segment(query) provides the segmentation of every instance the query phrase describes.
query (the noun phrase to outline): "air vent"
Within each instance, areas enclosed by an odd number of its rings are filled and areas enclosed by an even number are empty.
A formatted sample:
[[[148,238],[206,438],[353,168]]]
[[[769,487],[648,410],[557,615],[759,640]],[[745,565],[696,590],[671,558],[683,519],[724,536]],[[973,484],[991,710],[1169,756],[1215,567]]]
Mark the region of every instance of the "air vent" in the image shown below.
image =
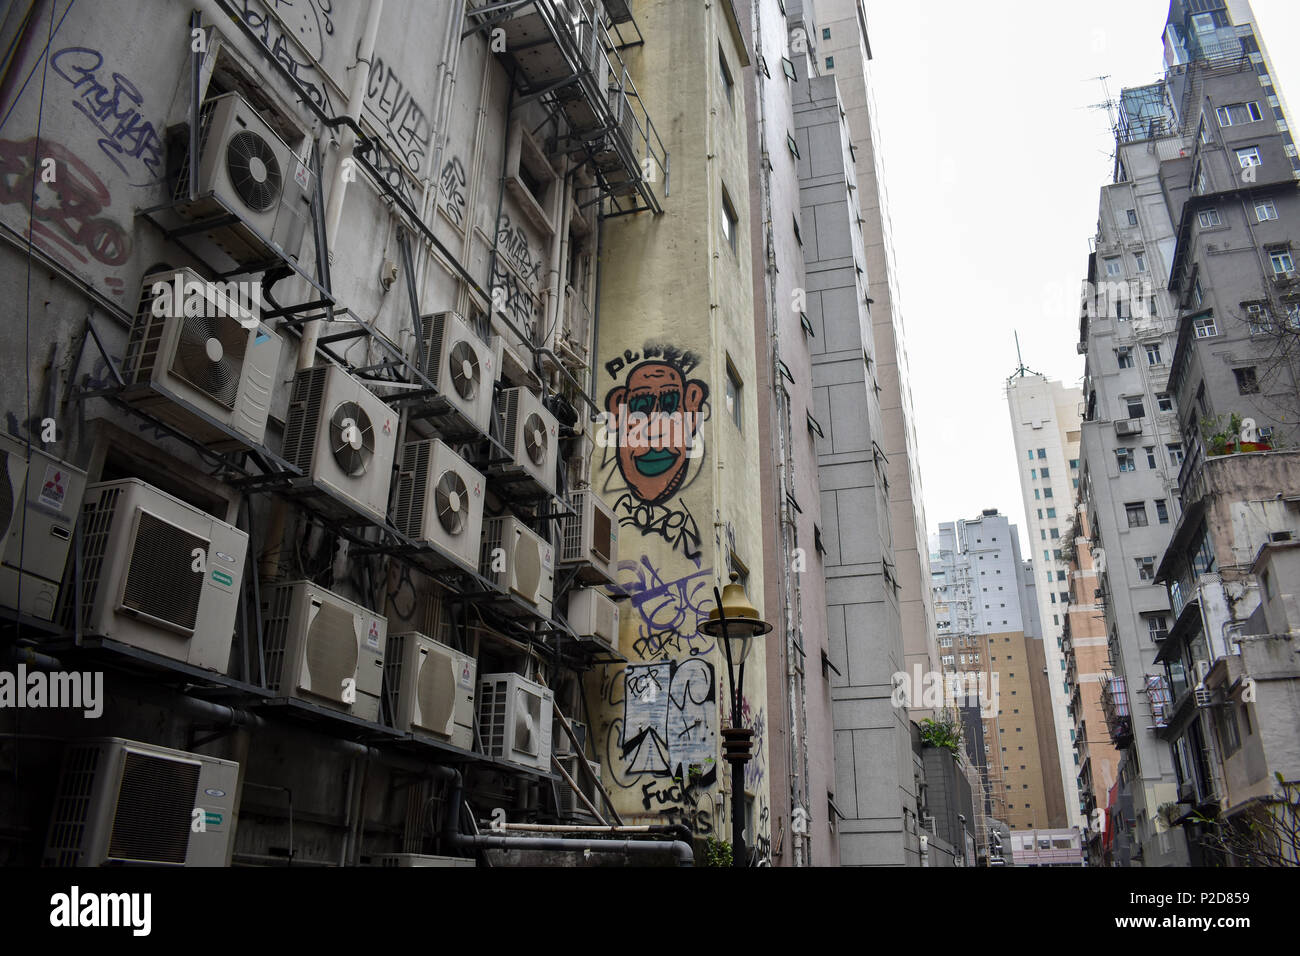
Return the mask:
[[[194,631],[205,573],[192,571],[195,551],[201,552],[206,562],[209,546],[208,541],[160,519],[149,512],[140,511],[135,538],[130,550],[130,563],[122,601],[124,609],[164,622],[188,634]],[[176,574],[176,568],[192,569],[186,574]]]
[[[107,857],[114,861],[168,864],[183,864],[186,858],[200,769],[198,764],[172,760],[153,755],[127,751],[125,760]]]
[[[355,679],[358,663],[358,650],[355,629],[355,616],[346,610],[331,604],[317,605],[318,610],[308,630],[306,640],[305,661],[311,692],[343,703],[343,689],[345,680]]]

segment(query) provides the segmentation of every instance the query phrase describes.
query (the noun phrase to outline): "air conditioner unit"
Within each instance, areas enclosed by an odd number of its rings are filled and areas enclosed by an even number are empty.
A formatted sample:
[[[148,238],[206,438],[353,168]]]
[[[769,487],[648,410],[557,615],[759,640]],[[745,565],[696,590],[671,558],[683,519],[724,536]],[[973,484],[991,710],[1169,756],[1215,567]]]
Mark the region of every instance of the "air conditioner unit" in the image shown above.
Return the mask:
[[[478,715],[479,735],[486,754],[542,771],[550,770],[553,694],[551,690],[513,673],[483,674],[479,684]]]
[[[235,827],[234,815],[239,783],[239,763],[118,738],[75,740],[66,747],[43,857],[44,865],[59,867],[96,867],[105,865],[228,866]]]
[[[228,666],[248,545],[248,534],[136,478],[88,485],[82,517],[83,563],[81,599],[84,631],[195,666],[226,673]]]
[[[197,201],[189,201],[189,162],[187,154],[174,187],[178,213],[189,220],[214,220],[214,224],[205,236],[242,266],[261,264],[285,255],[297,258],[311,214],[312,173],[252,107],[237,93],[227,93],[205,102],[201,110]],[[240,218],[237,222],[216,224],[229,210]]]
[[[598,641],[615,650],[619,644],[619,630],[620,612],[618,603],[597,588],[570,590],[567,619],[570,627],[580,639]]]
[[[474,699],[477,664],[473,658],[414,631],[389,635],[385,663],[385,679],[396,730],[439,739],[466,750],[473,748]]]
[[[576,754],[567,754],[556,758],[565,771],[576,784],[593,807],[600,808],[600,798],[597,785],[602,772],[600,764],[588,761],[595,777],[594,781],[581,767],[581,758]],[[580,816],[591,819],[591,813],[579,798],[572,787],[561,777],[556,784],[559,799],[558,810],[562,817]]]
[[[495,469],[505,475],[526,480],[531,490],[546,495],[554,494],[558,453],[558,424],[555,418],[532,392],[525,388],[511,388],[501,392],[501,406],[503,413],[503,445],[513,458],[513,462]]]
[[[322,364],[298,371],[288,409],[282,456],[303,471],[315,486],[331,492],[340,505],[382,525],[385,520],[392,470],[396,449],[398,415],[359,381],[334,364]]]
[[[188,268],[151,273],[143,279],[139,304],[128,342],[124,371],[127,387],[121,397],[215,449],[225,450],[262,444],[281,352],[282,340],[250,310],[248,298],[240,299],[234,286],[204,280]],[[239,434],[238,439],[211,425],[194,409]]]
[[[554,742],[554,751],[556,755],[575,753],[575,749],[572,742],[564,732],[557,718],[554,724],[552,738]],[[578,751],[585,752],[585,745],[587,737],[587,725],[577,720],[569,720],[569,725],[578,741]]]
[[[554,554],[550,544],[516,518],[506,517],[485,519],[479,573],[507,593],[516,595],[526,603],[530,610],[545,619],[551,618],[554,577]],[[511,607],[502,607],[502,612],[516,616]]]
[[[476,861],[471,858],[406,853],[395,853],[379,855],[372,858],[372,865],[378,867],[476,867]]]
[[[1142,424],[1141,419],[1125,419],[1115,421],[1115,430],[1117,435],[1123,436],[1138,435],[1142,434]]]
[[[0,435],[0,605],[37,618],[52,620],[59,596],[69,544],[82,502],[86,481],[85,472],[43,452],[33,443],[30,460],[26,444],[4,433]]]
[[[378,721],[387,631],[387,619],[306,580],[275,585],[262,591],[262,609],[267,687],[285,697],[295,697],[369,721]]]
[[[558,562],[562,565],[577,565],[577,579],[587,583],[615,584],[618,556],[618,522],[612,510],[592,489],[573,493],[569,497],[569,506],[577,513],[561,520],[561,544]]]
[[[1206,708],[1212,706],[1212,692],[1203,686],[1199,686],[1194,689],[1195,704],[1199,708]]]
[[[423,340],[419,344],[418,365],[450,406],[449,412],[430,417],[447,438],[488,433],[493,412],[494,387],[500,367],[495,348],[479,338],[459,314],[444,312],[421,318]]]
[[[484,502],[484,480],[481,474],[440,440],[420,440],[404,444],[392,524],[405,536],[438,549],[439,555],[469,570],[476,570],[479,562]]]

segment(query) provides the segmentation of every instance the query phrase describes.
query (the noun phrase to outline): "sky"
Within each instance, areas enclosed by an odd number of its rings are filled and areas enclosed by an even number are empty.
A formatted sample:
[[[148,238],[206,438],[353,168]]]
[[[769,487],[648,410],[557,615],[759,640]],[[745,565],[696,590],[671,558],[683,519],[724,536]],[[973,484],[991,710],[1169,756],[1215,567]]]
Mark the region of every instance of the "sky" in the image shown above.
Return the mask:
[[[1168,0],[986,0],[978,5],[964,0],[865,0],[873,57],[872,71],[907,348],[928,533],[941,522],[976,517],[984,508],[997,508],[1020,526],[1022,542],[1028,540],[1004,385],[1017,366],[1016,333],[1026,367],[1071,386],[1081,383],[1085,359],[1078,354],[1078,296],[1098,218],[1099,188],[1111,180],[1113,139],[1105,109],[1089,108],[1107,99],[1100,76],[1108,76],[1110,97],[1160,78]],[[1255,17],[1284,98],[1300,97],[1300,1],[1252,0]]]

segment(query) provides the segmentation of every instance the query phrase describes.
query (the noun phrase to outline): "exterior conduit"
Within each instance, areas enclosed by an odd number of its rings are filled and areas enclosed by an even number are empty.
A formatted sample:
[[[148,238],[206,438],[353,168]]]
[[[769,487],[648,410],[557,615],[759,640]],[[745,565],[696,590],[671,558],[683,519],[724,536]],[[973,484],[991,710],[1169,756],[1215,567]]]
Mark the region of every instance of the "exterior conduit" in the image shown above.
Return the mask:
[[[587,851],[605,853],[625,853],[632,855],[671,852],[678,866],[687,867],[694,865],[694,851],[689,842],[677,840],[670,844],[641,840],[620,840],[515,837],[500,835],[468,835],[460,832],[458,824],[463,791],[463,775],[453,767],[437,766],[430,769],[433,775],[447,783],[448,789],[444,809],[443,842],[446,847],[467,850],[501,849],[506,850],[554,850],[564,852]]]

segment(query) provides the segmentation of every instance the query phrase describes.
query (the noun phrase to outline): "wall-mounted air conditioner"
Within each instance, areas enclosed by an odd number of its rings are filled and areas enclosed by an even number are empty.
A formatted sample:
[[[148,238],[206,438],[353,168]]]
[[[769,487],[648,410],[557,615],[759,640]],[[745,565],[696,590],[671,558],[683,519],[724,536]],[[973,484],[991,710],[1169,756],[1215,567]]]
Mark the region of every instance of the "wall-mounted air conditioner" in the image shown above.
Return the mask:
[[[588,775],[580,765],[582,759],[576,754],[557,756],[558,761],[593,807],[600,810],[600,800],[597,784],[602,772],[601,764],[588,761],[595,779]],[[592,818],[591,812],[579,798],[573,788],[561,777],[556,784],[559,801],[558,811],[562,817],[580,816],[586,818]]]
[[[330,490],[341,505],[381,525],[385,520],[397,438],[398,415],[358,380],[336,365],[323,363],[297,372],[288,409],[282,456],[303,471],[316,486]]]
[[[43,859],[47,867],[96,867],[106,865],[228,866],[234,837],[239,764],[232,761],[116,738],[77,740],[67,745],[55,797]]]
[[[178,213],[190,220],[218,219],[228,209],[240,217],[240,222],[214,225],[205,235],[238,263],[247,266],[265,263],[284,255],[297,258],[311,214],[312,173],[252,107],[236,93],[227,93],[205,102],[200,111],[200,150],[197,188],[199,200],[189,202],[189,168],[187,156],[174,186]]]
[[[500,368],[495,347],[481,340],[460,315],[448,311],[421,318],[422,335],[417,358],[419,368],[432,382],[452,408],[448,413],[432,417],[434,422],[448,438],[488,433],[493,409],[494,386]]]
[[[558,424],[555,418],[529,389],[513,388],[501,392],[501,405],[503,424],[503,444],[512,457],[513,462],[495,467],[498,472],[513,478],[524,479],[531,490],[541,494],[554,494],[556,483],[556,466],[558,454]]]
[[[550,544],[515,517],[487,518],[484,523],[479,573],[505,592],[518,596],[535,613],[545,619],[551,618],[554,580],[554,552]],[[511,608],[503,607],[503,613],[511,613]]]
[[[620,613],[618,603],[597,588],[570,590],[568,597],[568,610],[567,619],[570,627],[580,639],[598,641],[612,649],[617,649],[619,642],[619,629]]]
[[[295,697],[369,721],[378,721],[387,635],[387,619],[312,583],[301,580],[272,586],[261,591],[267,687],[285,697]]]
[[[554,744],[553,748],[556,755],[575,753],[575,749],[572,742],[564,731],[557,718],[554,725],[552,737]],[[577,751],[585,751],[585,745],[587,737],[587,727],[584,723],[574,720],[568,720],[569,725],[578,741]]]
[[[403,853],[377,855],[372,858],[372,865],[378,867],[476,867],[475,860],[471,858]]]
[[[616,579],[618,556],[618,522],[613,512],[594,491],[584,490],[569,495],[569,505],[577,514],[562,519],[559,564],[576,566],[578,580],[588,583],[614,584]]]
[[[478,714],[479,735],[486,754],[542,771],[549,771],[552,747],[553,692],[513,672],[482,675],[479,685]]]
[[[30,461],[26,443],[0,433],[0,605],[37,618],[52,620],[58,600],[70,541],[82,502],[86,481],[86,473],[32,446]]]
[[[416,632],[403,632],[389,635],[384,675],[389,698],[393,703],[394,727],[400,731],[440,739],[466,750],[473,749],[474,700],[477,664],[473,658]]]
[[[1137,418],[1117,420],[1115,423],[1115,430],[1118,435],[1123,436],[1142,435],[1142,420]]]
[[[83,564],[81,601],[84,631],[196,666],[226,673],[248,546],[248,534],[140,480],[133,478],[88,485],[82,514]]]
[[[121,398],[214,448],[222,450],[262,444],[282,345],[281,339],[249,309],[257,304],[237,294],[233,284],[208,282],[187,268],[150,273],[143,280],[139,304],[129,338],[123,374],[127,384]],[[240,440],[211,425],[187,405],[239,434]]]
[[[407,442],[404,446],[397,482],[397,492],[392,524],[404,535],[436,549],[441,556],[466,569],[477,570],[479,562],[484,502],[484,480],[481,474],[439,439]]]

